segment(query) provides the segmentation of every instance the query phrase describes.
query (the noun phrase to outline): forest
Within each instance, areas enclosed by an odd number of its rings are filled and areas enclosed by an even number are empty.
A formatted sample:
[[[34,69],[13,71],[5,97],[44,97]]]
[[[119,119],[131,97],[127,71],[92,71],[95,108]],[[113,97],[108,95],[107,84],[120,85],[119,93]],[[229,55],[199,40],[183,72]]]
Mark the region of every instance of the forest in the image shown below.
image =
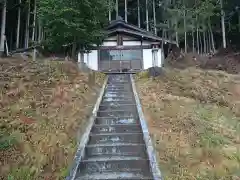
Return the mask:
[[[0,0],[0,55],[5,55],[9,53],[9,57],[0,57],[0,179],[17,180],[61,180],[66,178],[70,173],[74,158],[78,156],[77,151],[81,137],[85,137],[93,114],[94,106],[101,90],[106,84],[106,74],[88,69],[81,69],[76,62],[77,52],[85,52],[91,49],[92,44],[100,45],[105,36],[104,29],[109,23],[120,16],[128,23],[151,32],[163,39],[162,47],[166,40],[177,42],[176,51],[179,56],[172,57],[170,52],[159,70],[159,77],[150,77],[150,69],[144,69],[132,76],[136,84],[136,89],[155,151],[162,175],[167,180],[237,180],[240,176],[240,80],[239,76],[240,68],[240,42],[240,0]],[[134,165],[144,162],[138,160],[134,164],[127,160],[129,154],[143,154],[142,149],[138,148],[124,150],[124,162]],[[106,133],[105,128],[125,127],[119,117],[115,124],[103,124],[100,128]],[[113,154],[117,155],[117,161],[125,171],[127,167],[118,160],[123,157],[116,149],[113,142]],[[35,59],[31,57],[32,49],[37,50],[44,55]],[[100,111],[104,114],[109,111],[115,111],[123,101],[111,100],[117,104],[113,109]],[[66,54],[67,50],[72,60],[64,61],[60,54]],[[118,166],[109,164],[101,168],[113,174],[108,170]],[[96,148],[94,160],[104,155]],[[130,116],[129,126],[138,124]],[[106,151],[106,158],[114,155]],[[111,88],[124,93],[124,89]],[[129,103],[123,104],[127,112]],[[130,104],[134,104],[135,100],[125,96],[130,99]],[[56,59],[49,57],[53,54],[57,55]],[[101,176],[105,179],[105,173],[101,172]],[[30,53],[27,58],[23,52]],[[104,118],[98,122],[109,121]],[[125,177],[127,173],[119,173]],[[219,52],[228,52],[223,55]],[[111,113],[105,116],[112,117]],[[143,179],[153,179],[147,177]],[[126,143],[131,145],[135,143]]]
[[[238,41],[240,29],[240,1],[236,0],[140,0],[111,0],[107,1],[103,0],[27,0],[1,0],[1,37],[0,52],[7,48],[9,52],[23,48],[27,48],[34,44],[42,45],[48,50],[52,52],[62,51],[64,46],[70,46],[72,51],[72,56],[76,55],[76,51],[80,49],[86,49],[91,43],[100,44],[104,36],[103,30],[109,21],[115,19],[117,15],[121,16],[130,23],[138,26],[152,32],[165,39],[175,40],[183,51],[188,52],[195,52],[199,54],[203,54],[215,51],[220,48],[229,48],[236,49],[240,46]]]

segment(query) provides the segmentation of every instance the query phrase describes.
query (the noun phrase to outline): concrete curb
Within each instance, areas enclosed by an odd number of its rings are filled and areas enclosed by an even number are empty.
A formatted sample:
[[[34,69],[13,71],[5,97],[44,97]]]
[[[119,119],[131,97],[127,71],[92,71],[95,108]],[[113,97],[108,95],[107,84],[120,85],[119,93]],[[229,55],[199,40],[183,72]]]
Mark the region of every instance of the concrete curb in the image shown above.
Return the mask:
[[[150,163],[151,171],[152,171],[154,180],[163,180],[163,178],[160,171],[156,157],[155,151],[153,146],[152,145],[151,137],[150,137],[148,129],[144,116],[141,105],[138,95],[136,90],[135,83],[134,79],[132,75],[130,75],[131,80],[132,84],[132,87],[136,103],[137,107],[138,115],[139,113],[139,118],[141,126],[143,133],[144,140],[145,142],[148,155]]]
[[[88,126],[87,126],[84,134],[82,135],[80,143],[78,144],[78,148],[74,158],[74,161],[72,166],[68,177],[66,177],[66,180],[74,180],[77,172],[78,170],[78,166],[79,166],[82,159],[84,155],[85,151],[85,147],[89,139],[89,135],[92,127],[96,118],[100,103],[101,103],[102,99],[105,90],[106,84],[107,86],[108,76],[105,80],[103,85],[99,94],[99,96],[94,107],[93,112],[92,110],[92,115],[90,116]]]

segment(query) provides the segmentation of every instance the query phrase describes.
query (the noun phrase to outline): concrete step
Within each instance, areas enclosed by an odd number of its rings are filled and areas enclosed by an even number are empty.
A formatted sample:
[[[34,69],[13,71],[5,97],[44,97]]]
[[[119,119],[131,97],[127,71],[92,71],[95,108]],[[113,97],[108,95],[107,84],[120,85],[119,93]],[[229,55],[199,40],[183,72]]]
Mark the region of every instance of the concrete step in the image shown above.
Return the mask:
[[[106,156],[127,156],[125,157],[131,156],[136,157],[140,157],[143,159],[147,159],[146,148],[144,144],[118,144],[114,145],[110,144],[106,144],[102,145],[96,145],[86,146],[85,156],[89,157]]]
[[[106,91],[104,92],[109,92],[122,93],[122,92],[125,93],[129,93],[131,90],[131,88],[125,89],[127,88],[123,89],[125,88],[113,88],[109,87],[111,88],[106,88]]]
[[[153,180],[153,178],[149,177],[145,177],[140,174],[139,174],[135,172],[120,172],[114,173],[108,172],[110,173],[100,173],[88,174],[81,176],[75,179],[78,180]]]
[[[132,125],[107,125],[109,124],[105,125],[97,125],[95,124],[92,129],[91,132],[93,134],[110,133],[138,133],[142,132],[141,126],[139,125],[134,124]]]
[[[133,97],[103,97],[102,101],[103,103],[106,102],[112,102],[125,101],[134,102],[135,101]]]
[[[98,111],[97,114],[98,117],[133,117],[137,118],[138,117],[138,113],[137,110],[133,111],[123,111],[119,110],[121,111]]]
[[[130,117],[97,117],[95,121],[95,124],[107,125],[128,124],[139,124],[139,120],[138,118]]]
[[[116,85],[121,84],[129,84],[129,81],[127,80],[119,80],[121,81],[115,80],[110,80],[110,82],[109,80],[107,84],[112,84]]]
[[[132,87],[131,83],[130,85],[129,82],[119,82],[121,83],[117,82],[113,82],[115,83],[112,82],[111,83],[107,83],[106,87],[107,86],[108,87],[112,86],[113,87],[123,86],[128,87]]]
[[[126,100],[122,101],[103,101],[105,102],[102,101],[100,106],[118,106],[126,104],[135,104],[135,101],[129,100]]]
[[[99,173],[122,173],[123,178],[125,173],[131,173],[133,176],[152,177],[150,170],[149,161],[144,159],[127,157],[125,158],[114,157],[108,158],[103,157],[98,159],[94,158],[90,158],[81,162],[79,169],[80,173],[84,176]]]
[[[98,144],[108,144],[125,143],[142,144],[144,143],[143,138],[143,134],[141,133],[129,133],[123,134],[120,133],[116,134],[90,134],[89,141],[89,145]]]
[[[130,75],[111,75],[108,77],[108,81],[93,125],[90,132],[88,141],[84,149],[85,150],[80,152],[84,155],[80,157],[81,161],[76,167],[77,169],[76,176],[70,180],[116,180],[120,179],[125,180],[154,180],[153,175],[151,171],[149,159],[145,143],[137,109],[134,95],[132,89]]]
[[[118,92],[120,93],[105,93],[103,96],[103,98],[125,98],[123,97],[129,98],[133,98],[133,95],[129,93],[122,93]]]
[[[126,93],[128,93],[132,90],[129,88],[106,88],[107,93],[108,92],[112,92],[121,93],[121,92]]]
[[[137,111],[136,105],[130,104],[126,105],[128,104],[125,105],[115,104],[111,104],[107,106],[104,106],[100,105],[99,109],[100,111],[115,110],[125,110],[123,111],[127,110],[130,111],[134,110],[132,111]]]
[[[133,96],[134,95],[130,92],[125,91],[121,92],[116,92],[112,91],[114,92],[109,91],[111,92],[107,91],[105,92],[104,93],[105,98],[106,97],[110,96],[111,97],[125,96],[129,96],[129,95]]]
[[[109,89],[113,88],[117,88],[126,89],[124,88],[132,90],[132,85],[130,84],[118,84],[115,83],[111,84],[107,84],[106,86],[106,90]]]

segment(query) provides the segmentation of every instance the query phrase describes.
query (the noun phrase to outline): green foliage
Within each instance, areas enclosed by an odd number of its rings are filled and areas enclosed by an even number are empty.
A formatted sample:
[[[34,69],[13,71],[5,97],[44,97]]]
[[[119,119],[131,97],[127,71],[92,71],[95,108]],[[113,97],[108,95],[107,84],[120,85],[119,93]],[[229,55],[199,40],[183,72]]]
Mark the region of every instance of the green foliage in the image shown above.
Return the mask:
[[[77,43],[81,48],[85,48],[87,46],[91,44],[99,44],[101,41],[104,35],[101,31],[107,21],[106,14],[108,11],[109,6],[105,0],[45,0],[41,0],[38,4],[38,16],[42,23],[44,27],[46,34],[46,40],[45,44],[51,49],[59,49],[62,45],[66,44]]]
[[[219,3],[217,0],[194,0],[196,1],[188,0],[173,0],[171,4],[170,4],[168,0],[163,0],[162,7],[161,9],[164,13],[161,20],[168,24],[168,27],[161,25],[162,24],[160,21],[158,27],[164,27],[168,32],[172,32],[171,36],[175,37],[175,33],[176,30],[181,35],[183,35],[185,31],[190,32],[198,27],[199,31],[203,31],[207,28],[208,24],[207,23],[209,19],[213,16],[217,16],[218,15],[220,10]],[[184,29],[184,18],[186,21],[186,29]],[[162,0],[158,1],[162,2]],[[185,11],[185,15],[184,17],[184,13]],[[172,31],[174,29],[175,31]]]
[[[15,136],[13,135],[8,135],[1,133],[0,136],[0,150],[6,150],[10,148],[17,143],[17,140]]]
[[[8,176],[8,180],[32,180],[34,175],[34,171],[28,167],[20,167],[22,168],[18,168],[13,170],[12,171]]]

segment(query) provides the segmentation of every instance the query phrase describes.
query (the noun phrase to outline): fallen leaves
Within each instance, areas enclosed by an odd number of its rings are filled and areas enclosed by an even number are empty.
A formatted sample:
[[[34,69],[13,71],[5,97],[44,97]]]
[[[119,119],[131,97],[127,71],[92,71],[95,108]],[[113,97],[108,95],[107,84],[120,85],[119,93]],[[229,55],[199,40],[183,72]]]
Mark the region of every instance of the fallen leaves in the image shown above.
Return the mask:
[[[166,179],[190,180],[203,179],[207,179],[211,180],[216,179],[236,179],[236,169],[240,169],[240,160],[236,152],[240,152],[240,133],[239,98],[236,92],[240,83],[238,75],[231,75],[223,72],[215,71],[206,71],[194,68],[188,68],[184,70],[171,69],[164,68],[164,76],[151,80],[142,74],[136,76],[137,85],[141,101],[153,143],[155,146],[161,169]],[[231,150],[235,148],[235,153]],[[228,149],[227,147],[233,147]]]
[[[83,132],[88,119],[86,118],[92,107],[95,102],[95,98],[97,94],[94,90],[100,88],[105,77],[100,73],[96,73],[94,87],[90,86],[88,82],[88,74],[79,72],[76,64],[69,62],[52,62],[43,60],[34,62],[32,61],[24,61],[11,59],[0,60],[0,83],[5,85],[0,87],[0,103],[1,107],[0,116],[0,137],[20,137],[15,141],[3,141],[6,142],[11,142],[6,150],[0,150],[1,154],[9,154],[10,156],[1,157],[0,178],[27,179],[36,180],[49,178],[50,179],[64,178],[61,171],[70,165],[76,149],[76,143],[72,143],[77,136]],[[17,154],[18,158],[10,159],[10,157],[16,157]],[[12,151],[13,146],[16,150]],[[28,171],[32,173],[24,173]]]

